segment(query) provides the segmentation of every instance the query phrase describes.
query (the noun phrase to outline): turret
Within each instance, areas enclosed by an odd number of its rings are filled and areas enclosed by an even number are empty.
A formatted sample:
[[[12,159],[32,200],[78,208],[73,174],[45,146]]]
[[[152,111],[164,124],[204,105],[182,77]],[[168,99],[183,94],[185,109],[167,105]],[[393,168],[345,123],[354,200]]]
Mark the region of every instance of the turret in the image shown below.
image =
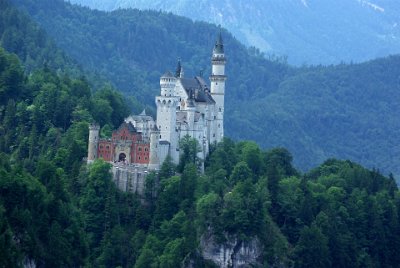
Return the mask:
[[[169,71],[168,71],[163,75],[161,76],[160,80],[161,96],[168,96],[166,97],[172,96],[175,94],[174,89],[175,89],[176,79],[174,75]]]
[[[178,78],[183,78],[184,76],[184,72],[183,68],[181,64],[181,60],[179,58],[178,60],[177,68],[176,70],[175,77]]]
[[[90,163],[97,159],[98,155],[97,156],[98,148],[99,134],[100,126],[97,124],[93,123],[89,125],[89,136],[88,149],[88,153],[87,162]]]
[[[179,99],[176,97],[172,97],[159,96],[156,97],[157,113],[157,126],[160,132],[160,136],[159,137],[160,141],[165,141],[169,142],[170,146],[170,154],[174,162],[178,163],[179,159],[178,152],[177,153],[178,135],[176,129],[176,113],[177,107],[179,103]]]
[[[211,131],[211,142],[217,142],[221,141],[224,135],[223,127],[224,115],[224,104],[225,82],[226,81],[225,68],[226,60],[224,52],[224,47],[222,37],[220,32],[214,47],[211,60],[212,64],[212,73],[210,78],[211,82],[211,94],[215,102],[215,118],[212,130]]]

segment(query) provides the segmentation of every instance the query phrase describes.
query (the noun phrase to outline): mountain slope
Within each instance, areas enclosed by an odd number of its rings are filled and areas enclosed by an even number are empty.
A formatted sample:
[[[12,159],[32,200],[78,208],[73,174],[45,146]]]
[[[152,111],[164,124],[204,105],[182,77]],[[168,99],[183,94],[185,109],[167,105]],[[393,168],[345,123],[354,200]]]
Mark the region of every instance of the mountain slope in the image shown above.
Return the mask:
[[[253,139],[263,147],[284,146],[294,153],[295,164],[303,169],[307,169],[332,156],[357,161],[385,172],[400,174],[400,147],[396,145],[400,137],[399,100],[399,57],[395,56],[361,64],[306,68],[294,68],[277,61],[270,61],[249,52],[227,32],[223,31],[228,62],[227,66],[226,115],[226,134],[236,139]],[[166,69],[173,69],[177,58],[182,58],[186,76],[190,76],[202,70],[209,74],[210,54],[218,28],[209,24],[194,22],[184,18],[158,12],[144,12],[136,10],[121,10],[109,13],[100,12],[66,4],[61,1],[30,1],[14,0],[28,11],[48,32],[65,51],[86,67],[105,75],[126,94],[138,96],[145,104],[152,106],[154,95],[158,93],[158,78]]]
[[[288,57],[289,62],[295,64],[321,64],[347,62],[359,62],[400,52],[400,2],[388,0],[375,0],[370,1],[360,0],[348,0],[328,1],[314,0],[266,1],[262,0],[242,1],[223,0],[217,1],[206,0],[202,1],[170,0],[156,1],[138,0],[134,1],[126,0],[113,1],[107,0],[94,1],[90,0],[70,0],[70,2],[105,10],[112,10],[129,7],[143,9],[162,10],[194,19],[219,24],[226,28],[245,44],[257,47],[266,52]]]

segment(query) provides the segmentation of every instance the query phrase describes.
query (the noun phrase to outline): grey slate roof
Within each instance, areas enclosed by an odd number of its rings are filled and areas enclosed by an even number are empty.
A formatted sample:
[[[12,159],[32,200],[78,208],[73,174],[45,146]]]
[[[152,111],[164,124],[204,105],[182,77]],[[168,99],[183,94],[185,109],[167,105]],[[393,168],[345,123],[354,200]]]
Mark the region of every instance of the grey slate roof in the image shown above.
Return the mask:
[[[126,127],[130,133],[134,133],[138,131],[136,129],[130,121],[129,123],[123,122],[118,129],[119,130],[124,129],[122,128]]]
[[[194,77],[196,78],[181,78],[180,80],[183,87],[188,95],[189,97],[191,94],[192,91],[193,93],[195,102],[214,103],[216,103],[215,102],[209,92],[210,92],[209,88],[204,79],[198,76]]]
[[[222,54],[224,53],[224,49],[223,44],[222,36],[221,32],[220,32],[213,51],[215,53]]]

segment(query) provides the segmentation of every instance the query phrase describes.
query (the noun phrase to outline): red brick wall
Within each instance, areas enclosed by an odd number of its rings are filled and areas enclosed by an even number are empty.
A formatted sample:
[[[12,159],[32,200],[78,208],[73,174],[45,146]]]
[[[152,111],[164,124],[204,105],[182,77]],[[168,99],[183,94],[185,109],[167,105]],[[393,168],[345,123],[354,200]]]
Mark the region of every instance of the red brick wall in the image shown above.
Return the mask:
[[[132,154],[133,154],[131,158],[134,162],[134,163],[141,164],[148,164],[149,162],[149,154],[150,144],[146,143],[136,143],[138,144],[134,144],[134,148],[132,148]]]
[[[101,140],[99,141],[98,152],[98,157],[110,162],[113,161],[113,146],[111,141]]]
[[[114,146],[118,141],[125,140],[132,141],[131,154],[131,163],[142,164],[149,164],[149,154],[150,144],[142,142],[142,138],[141,133],[135,132],[131,133],[126,126],[118,130],[113,131],[112,136],[112,141],[102,140],[99,141],[98,152],[98,157],[110,162],[114,161],[113,157],[114,153]]]

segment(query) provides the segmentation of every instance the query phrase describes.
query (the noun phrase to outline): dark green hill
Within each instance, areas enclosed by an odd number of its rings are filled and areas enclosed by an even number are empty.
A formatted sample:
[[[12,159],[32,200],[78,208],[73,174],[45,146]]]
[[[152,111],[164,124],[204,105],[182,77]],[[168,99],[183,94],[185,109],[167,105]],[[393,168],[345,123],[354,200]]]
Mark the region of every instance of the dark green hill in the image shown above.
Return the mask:
[[[45,65],[52,69],[65,72],[67,71],[76,75],[82,72],[77,62],[68,57],[62,49],[58,48],[54,41],[50,38],[42,28],[30,18],[28,14],[24,14],[13,6],[6,0],[0,0],[0,45],[8,51],[17,54],[19,58],[24,65],[26,73],[29,73],[36,69],[41,68]]]
[[[400,194],[393,177],[385,177],[375,170],[368,170],[353,162],[331,159],[307,173],[302,174],[293,167],[291,154],[285,149],[261,150],[255,142],[234,142],[226,138],[212,149],[205,165],[205,174],[198,174],[197,143],[189,137],[181,143],[185,149],[177,168],[167,159],[157,174],[152,172],[146,176],[143,196],[131,193],[121,192],[113,181],[109,163],[99,160],[88,166],[82,159],[87,154],[88,122],[104,120],[104,124],[118,125],[129,112],[121,94],[106,88],[93,94],[85,79],[73,79],[64,74],[60,75],[48,68],[26,75],[16,56],[0,48],[0,267],[178,267],[190,263],[195,267],[216,267],[223,262],[258,267],[398,267],[400,253],[400,228],[399,224]],[[235,249],[225,259],[225,249]],[[241,252],[248,252],[244,259]]]
[[[262,147],[285,146],[294,153],[296,166],[307,169],[331,156],[358,161],[370,167],[375,167],[386,173],[400,174],[400,147],[396,144],[400,137],[400,125],[398,101],[400,97],[399,84],[399,57],[395,56],[361,64],[320,67],[293,68],[277,60],[271,61],[256,55],[256,51],[249,51],[228,33],[223,31],[228,59],[227,71],[228,77],[226,96],[226,134],[236,139],[255,139]],[[154,96],[158,91],[158,78],[167,69],[173,69],[177,58],[182,58],[186,75],[190,76],[202,70],[209,74],[210,53],[218,28],[210,24],[195,22],[185,18],[159,12],[146,12],[135,10],[120,10],[107,13],[71,5],[60,0],[45,0],[31,1],[13,0],[16,4],[31,14],[65,52],[87,69],[105,76],[127,95],[134,95],[146,104],[152,105]]]
[[[356,65],[344,65],[306,69],[301,72],[286,79],[280,84],[276,92],[264,95],[260,99],[240,104],[233,109],[228,105],[227,109],[238,126],[242,122],[239,118],[250,120],[245,124],[253,126],[246,134],[247,139],[260,141],[265,147],[284,146],[295,153],[301,166],[306,166],[310,163],[321,162],[330,157],[338,157],[360,161],[366,165],[399,174],[398,164],[400,160],[400,148],[397,142],[400,136],[400,121],[397,115],[400,111],[400,55]],[[229,132],[234,139],[242,138],[241,132]]]

